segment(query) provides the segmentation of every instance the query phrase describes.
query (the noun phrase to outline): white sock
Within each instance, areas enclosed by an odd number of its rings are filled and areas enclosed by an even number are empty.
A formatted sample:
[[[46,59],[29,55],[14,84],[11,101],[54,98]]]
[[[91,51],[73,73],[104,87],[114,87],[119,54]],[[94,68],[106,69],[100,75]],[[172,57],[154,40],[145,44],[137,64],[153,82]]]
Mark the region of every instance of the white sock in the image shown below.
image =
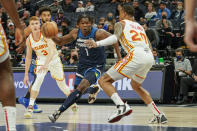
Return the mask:
[[[6,131],[16,131],[16,107],[8,106],[7,106],[3,107],[3,108],[5,116],[6,124]]]
[[[113,93],[115,94],[112,94],[111,98],[116,105],[124,105],[124,103],[117,93]]]
[[[161,113],[155,104],[153,100],[149,105],[148,103],[148,107],[152,110],[153,114],[157,115],[161,114]]]
[[[30,98],[29,106],[33,106],[35,101],[35,99],[34,98]]]

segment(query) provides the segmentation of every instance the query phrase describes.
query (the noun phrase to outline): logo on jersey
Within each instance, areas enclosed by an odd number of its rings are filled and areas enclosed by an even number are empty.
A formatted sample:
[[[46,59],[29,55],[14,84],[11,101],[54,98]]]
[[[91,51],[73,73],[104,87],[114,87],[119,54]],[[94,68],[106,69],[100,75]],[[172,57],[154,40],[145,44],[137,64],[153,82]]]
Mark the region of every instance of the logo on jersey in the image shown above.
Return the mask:
[[[45,48],[49,47],[48,46],[47,44],[42,44],[44,45],[40,45],[33,48],[35,50],[39,50]]]

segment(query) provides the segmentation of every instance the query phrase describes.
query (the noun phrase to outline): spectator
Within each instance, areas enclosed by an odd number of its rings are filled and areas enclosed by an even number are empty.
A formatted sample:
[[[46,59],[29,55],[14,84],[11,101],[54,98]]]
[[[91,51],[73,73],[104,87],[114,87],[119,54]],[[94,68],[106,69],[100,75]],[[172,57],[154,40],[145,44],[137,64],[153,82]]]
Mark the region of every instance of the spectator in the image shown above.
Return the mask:
[[[143,23],[142,25],[145,31],[147,36],[150,41],[151,44],[153,48],[156,48],[158,45],[159,37],[157,32],[150,28],[148,28],[146,23]]]
[[[133,4],[134,12],[134,16],[135,20],[139,22],[141,17],[144,18],[144,14],[142,10],[139,8],[139,4],[138,0],[134,0]]]
[[[6,13],[4,8],[2,8],[0,9],[1,13],[1,23],[5,31],[7,28],[7,23],[8,17],[7,13]]]
[[[157,66],[159,63],[159,59],[158,52],[156,48],[153,48],[152,52],[154,57],[155,63]]]
[[[62,6],[60,4],[59,6],[58,0],[53,0],[53,5],[50,7],[53,14],[54,12],[55,14],[58,13],[58,10],[62,10]]]
[[[76,65],[78,62],[78,51],[76,49],[72,49],[71,52],[70,59],[68,63],[68,65]]]
[[[184,77],[188,77],[187,76],[186,74],[182,72],[183,70],[189,74],[191,74],[192,69],[191,64],[189,59],[184,58],[182,49],[181,48],[177,48],[179,49],[176,49],[176,59],[175,57],[174,62],[176,77],[176,88],[177,86],[176,90],[177,89],[175,93],[175,94],[179,94],[178,91],[179,93],[178,89],[180,88],[178,88],[180,84],[180,82]]]
[[[63,36],[69,33],[70,32],[69,25],[70,24],[69,20],[65,18],[61,23],[62,31]]]
[[[55,22],[56,22],[58,26],[62,26],[61,25],[62,22],[65,18],[63,10],[59,10],[57,16],[55,18]]]
[[[72,2],[72,0],[64,0],[62,4],[62,8],[64,12],[75,12],[75,7]]]
[[[106,18],[105,25],[111,25],[109,24],[114,25],[116,21],[114,17],[113,13],[109,12],[111,13],[108,13]]]
[[[177,1],[177,6],[175,10],[172,12],[171,19],[180,20],[184,20],[184,16],[185,14],[183,6],[183,2],[179,1],[178,3]]]
[[[92,0],[89,0],[87,4],[86,3],[85,11],[94,11],[95,6],[93,4],[91,1]]]
[[[22,0],[23,9],[30,11],[31,7],[30,6],[30,1],[28,0]]]
[[[7,33],[7,38],[9,46],[9,49],[10,53],[12,56],[15,55],[16,52],[15,51],[17,47],[15,45],[15,27],[13,22],[9,22],[11,23],[8,23],[8,30],[6,31]]]
[[[99,22],[99,24],[97,26],[98,29],[103,29],[104,27],[104,22],[102,23],[103,22]]]
[[[114,25],[110,24],[109,23],[107,30],[109,33],[114,34]]]
[[[85,8],[83,6],[83,1],[78,1],[78,9],[77,7],[76,12],[85,12]]]
[[[156,18],[157,14],[154,8],[152,3],[149,3],[148,6],[147,10],[148,8],[146,15],[145,13],[145,17],[147,21],[148,22],[152,21]]]
[[[25,24],[28,25],[29,23],[30,16],[30,12],[28,11],[24,11],[23,17],[20,19],[24,20]]]
[[[39,10],[36,10],[35,12],[35,16],[39,17]]]
[[[156,27],[159,34],[160,39],[160,43],[158,48],[160,49],[171,48],[172,42],[172,37],[174,37],[174,34],[172,32],[173,27],[171,21],[169,20],[167,20],[167,12],[163,11],[162,14],[162,19],[156,22]]]
[[[188,90],[195,84],[197,84],[197,62],[195,62],[193,66],[192,72],[188,74],[191,76],[189,77],[185,77],[181,79],[180,86],[180,90],[179,99],[177,103],[178,104],[183,104],[188,102]]]
[[[162,18],[162,12],[165,12],[163,11],[167,12],[167,19],[169,19],[171,15],[171,11],[166,7],[166,3],[162,1],[161,3],[160,1],[160,9],[158,11],[157,15],[157,19],[161,20]]]

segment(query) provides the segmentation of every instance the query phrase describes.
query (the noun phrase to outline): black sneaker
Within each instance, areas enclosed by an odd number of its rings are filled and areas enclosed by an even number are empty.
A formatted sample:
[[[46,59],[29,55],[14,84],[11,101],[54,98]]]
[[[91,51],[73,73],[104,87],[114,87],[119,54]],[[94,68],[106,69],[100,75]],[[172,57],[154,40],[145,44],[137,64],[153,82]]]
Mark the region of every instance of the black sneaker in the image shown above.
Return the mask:
[[[55,123],[57,119],[58,119],[61,114],[60,111],[56,110],[58,111],[56,111],[52,114],[47,117],[52,121],[50,122]]]
[[[89,94],[88,101],[89,104],[91,104],[95,102],[96,100],[97,95],[100,91],[100,88],[98,86],[94,86],[95,92],[91,94]]]

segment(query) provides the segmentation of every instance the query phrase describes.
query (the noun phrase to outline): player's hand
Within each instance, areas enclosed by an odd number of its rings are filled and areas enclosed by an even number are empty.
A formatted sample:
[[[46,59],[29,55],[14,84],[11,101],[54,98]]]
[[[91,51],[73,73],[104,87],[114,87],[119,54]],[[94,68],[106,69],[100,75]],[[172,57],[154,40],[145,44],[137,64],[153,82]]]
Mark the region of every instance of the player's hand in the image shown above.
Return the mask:
[[[193,77],[196,82],[197,82],[197,76],[195,74]]]
[[[45,65],[44,65],[40,67],[38,71],[38,73],[42,73],[47,71],[48,67]]]
[[[98,47],[95,41],[93,40],[86,40],[85,43],[86,44],[88,48],[94,48]]]
[[[26,87],[27,85],[28,87],[29,79],[28,74],[27,76],[26,74],[23,81]]]
[[[19,47],[15,50],[19,53],[22,53],[24,51],[25,47],[25,39],[24,30],[21,28],[16,28],[15,35],[15,37],[16,45]]]
[[[196,23],[194,19],[193,21],[186,21],[185,31],[184,40],[185,42],[188,46],[190,50],[191,51],[193,52],[197,52],[197,21]]]
[[[181,68],[180,68],[177,70],[184,72],[185,72],[185,70]]]

